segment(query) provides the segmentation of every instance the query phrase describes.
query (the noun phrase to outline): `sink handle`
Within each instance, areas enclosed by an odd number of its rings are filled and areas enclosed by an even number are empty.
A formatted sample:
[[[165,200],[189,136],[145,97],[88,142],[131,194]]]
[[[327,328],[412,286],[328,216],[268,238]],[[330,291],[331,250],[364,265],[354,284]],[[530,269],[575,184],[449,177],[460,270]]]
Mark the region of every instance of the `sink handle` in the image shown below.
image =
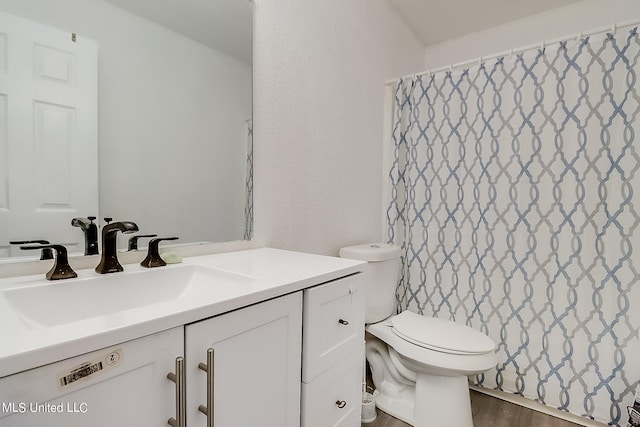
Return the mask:
[[[144,267],[149,268],[164,266],[167,264],[160,256],[159,251],[159,245],[160,241],[169,240],[177,240],[179,237],[164,237],[160,238],[154,238],[149,241],[148,249],[148,253],[145,259],[139,264]]]
[[[128,251],[134,251],[138,250],[138,239],[143,238],[152,238],[157,236],[157,234],[150,234],[146,235],[136,235],[129,238],[128,243]]]
[[[49,244],[50,242],[46,240],[27,240],[23,241],[11,241],[8,243],[16,245],[35,244]],[[53,253],[51,249],[52,248],[44,248],[43,250],[42,248],[41,256],[40,260],[46,260],[53,259]]]
[[[63,245],[57,244],[45,244],[47,245],[35,246],[21,246],[20,249],[25,250],[32,250],[53,249],[56,254],[54,265],[46,274],[47,280],[59,280],[77,277],[77,273],[69,266],[67,250]]]

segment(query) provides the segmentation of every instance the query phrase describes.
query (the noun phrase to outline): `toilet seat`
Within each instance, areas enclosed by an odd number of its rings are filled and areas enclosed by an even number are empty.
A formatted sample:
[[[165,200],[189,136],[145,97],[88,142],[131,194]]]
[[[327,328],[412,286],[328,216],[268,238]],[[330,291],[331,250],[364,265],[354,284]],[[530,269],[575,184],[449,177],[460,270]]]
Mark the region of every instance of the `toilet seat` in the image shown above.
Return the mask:
[[[432,317],[423,316],[409,311],[405,311],[391,318],[392,330],[395,335],[415,345],[431,350],[450,354],[465,355],[477,355],[492,352],[495,348],[495,343],[486,335],[467,326],[453,322]]]
[[[393,322],[396,317],[404,318],[408,314],[399,314],[388,318],[380,322],[368,324],[365,329],[367,333],[380,340],[393,349],[401,356],[402,364],[409,369],[418,372],[442,376],[474,375],[492,368],[496,366],[497,358],[494,349],[482,354],[478,348],[467,349],[468,353],[453,352],[431,345],[431,349],[422,344],[417,344],[411,341],[421,341],[415,339],[415,335],[410,340],[399,335],[398,331],[394,331]],[[492,341],[485,349],[489,347],[496,348]],[[442,321],[449,327],[453,322]],[[425,317],[409,313],[409,317],[414,316]],[[424,329],[423,327],[417,329]]]

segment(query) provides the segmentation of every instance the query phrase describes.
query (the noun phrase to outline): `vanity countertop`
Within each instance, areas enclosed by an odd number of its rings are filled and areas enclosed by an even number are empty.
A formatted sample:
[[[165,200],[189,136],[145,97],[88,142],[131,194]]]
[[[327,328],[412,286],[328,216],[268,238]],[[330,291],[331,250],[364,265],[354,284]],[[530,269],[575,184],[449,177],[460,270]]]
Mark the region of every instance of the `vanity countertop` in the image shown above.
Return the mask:
[[[148,270],[138,265],[124,265],[125,272],[109,274],[110,278],[136,273],[167,271],[187,265],[206,267],[239,279],[238,286],[227,286],[222,293],[163,301],[125,310],[44,327],[36,327],[12,307],[7,295],[19,288],[38,286],[55,286],[102,276],[91,270],[79,270],[77,278],[60,281],[46,281],[43,274],[0,279],[0,377],[18,372],[193,322],[294,292],[351,274],[362,271],[364,262],[334,257],[315,255],[268,248],[255,249],[186,258],[182,263]],[[65,306],[52,305],[49,310],[65,310]],[[127,299],[127,293],[115,297]]]

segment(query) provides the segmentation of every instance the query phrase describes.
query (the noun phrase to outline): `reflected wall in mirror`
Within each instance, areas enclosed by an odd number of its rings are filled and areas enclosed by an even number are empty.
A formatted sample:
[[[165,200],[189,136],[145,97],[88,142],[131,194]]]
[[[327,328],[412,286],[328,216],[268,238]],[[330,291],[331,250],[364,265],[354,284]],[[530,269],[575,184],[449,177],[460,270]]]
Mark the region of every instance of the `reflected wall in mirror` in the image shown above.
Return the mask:
[[[98,221],[105,217],[137,222],[141,234],[157,234],[161,236],[179,236],[179,242],[217,242],[250,238],[251,222],[251,134],[252,88],[251,54],[252,4],[249,0],[157,0],[153,2],[132,0],[0,0],[0,11],[76,34],[78,39],[91,39],[97,44],[97,151],[98,165],[85,166],[84,178],[73,178],[72,182],[90,180],[91,172],[98,176],[98,211],[64,207],[60,209],[63,218],[45,226],[39,222],[22,227],[0,219],[0,256],[28,255],[9,248],[8,240],[45,239],[68,245],[71,253],[84,251],[82,230],[71,226],[72,217],[98,216]],[[18,168],[9,156],[16,141],[8,139],[0,151],[7,168]],[[10,210],[11,204],[0,205],[0,216]],[[1,131],[7,134],[7,121],[0,121]],[[120,241],[119,246],[126,247],[126,242]]]

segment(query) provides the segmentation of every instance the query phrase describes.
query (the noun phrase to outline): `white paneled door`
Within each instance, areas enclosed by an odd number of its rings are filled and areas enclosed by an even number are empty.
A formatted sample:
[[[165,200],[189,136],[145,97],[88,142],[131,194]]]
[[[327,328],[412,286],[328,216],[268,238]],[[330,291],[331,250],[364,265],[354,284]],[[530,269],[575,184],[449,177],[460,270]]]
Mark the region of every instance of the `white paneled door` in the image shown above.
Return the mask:
[[[71,219],[76,216],[97,215],[98,203],[97,104],[97,45],[93,40],[0,12],[0,256],[16,255],[21,251],[7,243],[12,240],[43,239],[67,245],[70,252],[82,251],[84,238],[80,230],[70,233]]]

